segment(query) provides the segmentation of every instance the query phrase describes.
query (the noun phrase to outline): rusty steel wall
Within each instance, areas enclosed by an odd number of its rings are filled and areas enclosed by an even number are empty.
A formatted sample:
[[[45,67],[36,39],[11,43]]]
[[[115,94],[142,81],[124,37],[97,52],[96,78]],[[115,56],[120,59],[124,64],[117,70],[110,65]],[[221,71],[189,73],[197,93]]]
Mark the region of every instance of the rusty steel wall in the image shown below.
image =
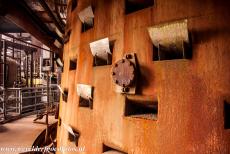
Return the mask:
[[[131,154],[153,154],[157,153],[161,154],[178,153],[184,154],[191,153],[215,153],[226,154],[230,153],[230,129],[224,128],[224,102],[230,103],[230,25],[230,2],[222,0],[155,0],[154,6],[125,15],[125,0],[78,0],[77,8],[72,11],[69,11],[68,18],[70,22],[71,33],[69,41],[65,44],[63,53],[64,63],[64,70],[62,76],[62,88],[68,89],[68,101],[64,102],[61,97],[60,106],[60,117],[62,122],[79,131],[80,135],[78,146],[85,147],[85,154],[99,154],[103,153],[103,144],[118,150]],[[158,101],[158,115],[157,120],[153,120],[128,117],[124,115],[126,95],[114,92],[113,81],[111,74],[111,69],[115,62],[121,59],[123,55],[135,51],[139,66],[141,77],[138,79],[136,96],[147,98]],[[184,59],[161,61],[153,61],[152,59],[155,49],[148,34],[147,27],[183,19],[188,19],[188,30],[190,34],[192,53],[192,59]],[[93,67],[93,57],[90,50],[89,43],[106,37],[110,40],[115,41],[112,58],[112,65],[101,66]],[[79,107],[79,96],[77,95],[76,86],[78,83],[90,85],[94,87],[93,98],[93,109],[87,108]],[[93,28],[83,33],[81,31],[81,22],[77,14],[89,5],[93,6],[95,15]],[[71,146],[72,144],[68,139],[68,133],[62,123],[58,128],[57,140],[58,146]],[[76,70],[69,70],[70,59],[74,60],[78,63]]]

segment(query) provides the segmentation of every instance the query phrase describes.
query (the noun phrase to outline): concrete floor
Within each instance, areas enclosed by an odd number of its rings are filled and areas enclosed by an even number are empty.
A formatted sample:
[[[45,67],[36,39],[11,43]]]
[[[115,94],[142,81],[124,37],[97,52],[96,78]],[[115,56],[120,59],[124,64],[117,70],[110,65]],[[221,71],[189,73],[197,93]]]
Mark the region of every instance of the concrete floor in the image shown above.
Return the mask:
[[[34,118],[35,120],[36,115],[32,115],[32,116],[23,117],[23,118],[18,120],[1,125],[0,126],[0,153],[20,153],[20,151],[12,152],[12,150],[8,151],[7,152],[5,148],[30,148],[37,137],[46,127],[46,125],[44,124],[37,123],[33,123]],[[53,116],[50,116],[49,119],[49,124],[53,123],[56,121]],[[45,117],[41,120],[37,120],[40,122],[45,122]],[[21,153],[23,151],[22,149]]]

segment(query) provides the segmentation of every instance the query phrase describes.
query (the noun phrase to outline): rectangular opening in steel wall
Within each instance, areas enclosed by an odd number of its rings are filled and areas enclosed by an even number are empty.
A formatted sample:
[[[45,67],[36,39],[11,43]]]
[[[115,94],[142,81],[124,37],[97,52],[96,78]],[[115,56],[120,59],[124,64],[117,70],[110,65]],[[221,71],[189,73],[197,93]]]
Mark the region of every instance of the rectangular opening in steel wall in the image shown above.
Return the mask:
[[[153,45],[152,44],[153,50],[153,58],[152,56],[153,61],[158,61],[159,59],[158,49]]]
[[[93,28],[94,26],[94,19],[91,19],[90,24],[88,23],[82,23],[81,33],[82,31],[82,33],[87,31]]]
[[[69,70],[76,70],[77,64],[77,60],[70,60]]]
[[[122,151],[115,148],[113,148],[104,144],[103,145],[103,154],[127,154],[127,153]]]
[[[80,133],[72,129],[73,132],[72,133],[68,132],[68,139],[71,143],[72,142],[77,146],[78,146],[79,136],[80,138]]]
[[[154,51],[156,50],[157,51],[152,53],[155,53],[155,58],[154,56],[153,60],[166,60],[181,59],[187,59],[186,52],[184,52],[189,50],[184,48],[182,49],[184,50],[178,50],[178,48],[176,46],[172,45],[166,48],[163,46],[159,45],[158,48],[155,48]],[[185,43],[184,45],[182,45],[180,46],[187,47]]]
[[[139,100],[131,99],[126,97],[125,104],[125,116],[128,117],[137,118],[153,120],[157,120],[158,112],[158,103],[157,101],[145,100]]]
[[[79,97],[79,107],[84,107],[88,108],[93,109],[93,100],[91,99],[86,99],[80,96]]]
[[[230,103],[226,101],[224,101],[224,128],[226,129],[230,129]]]
[[[62,98],[64,102],[67,102],[68,100],[68,89],[65,88],[62,94]]]
[[[154,0],[125,0],[125,14],[129,14],[143,9],[150,7],[154,5]]]
[[[79,12],[78,14],[80,21],[81,19],[82,24],[81,31],[82,33],[88,31],[88,30],[93,28],[94,26],[94,8],[91,6],[89,6]]]
[[[72,0],[71,5],[71,11],[75,11],[73,10],[77,7],[78,1],[79,0]]]

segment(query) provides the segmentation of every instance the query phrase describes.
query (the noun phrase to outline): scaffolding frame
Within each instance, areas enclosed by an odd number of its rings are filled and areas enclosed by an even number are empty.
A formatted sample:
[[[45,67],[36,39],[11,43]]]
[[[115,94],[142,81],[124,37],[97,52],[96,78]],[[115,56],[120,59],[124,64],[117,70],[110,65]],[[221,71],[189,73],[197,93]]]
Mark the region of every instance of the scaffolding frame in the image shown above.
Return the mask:
[[[36,112],[38,113],[45,110],[47,106],[51,107],[58,104],[60,96],[59,91],[56,84],[50,85],[34,87],[33,78],[34,68],[33,53],[37,52],[37,48],[29,46],[24,42],[20,43],[16,42],[14,37],[12,41],[1,39],[0,43],[1,51],[0,57],[1,71],[0,69],[2,83],[0,87],[0,122],[2,122],[11,119],[11,117],[15,117],[26,114],[30,112]],[[25,54],[25,62],[26,64],[24,68],[23,68],[26,81],[25,87],[20,87],[18,88],[14,87],[10,87],[6,84],[7,82],[7,60],[10,58],[18,62],[19,66],[17,69],[17,80],[21,81],[22,77],[22,65],[21,67],[22,61],[22,52],[26,53]],[[50,80],[49,78],[46,80]],[[46,100],[43,99],[46,98]],[[9,53],[10,50],[10,55]],[[30,79],[30,84],[29,82]]]

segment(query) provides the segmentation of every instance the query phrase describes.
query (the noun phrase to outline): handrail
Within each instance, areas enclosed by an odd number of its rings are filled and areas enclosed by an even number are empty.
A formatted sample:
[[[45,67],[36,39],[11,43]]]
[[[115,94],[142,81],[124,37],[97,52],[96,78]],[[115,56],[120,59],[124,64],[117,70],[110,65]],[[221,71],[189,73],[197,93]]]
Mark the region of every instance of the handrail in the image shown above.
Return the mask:
[[[39,111],[44,109],[45,107],[47,96],[47,87],[45,86],[41,86],[39,87],[23,87],[17,88],[18,87],[8,88],[5,89],[6,95],[6,99],[2,102],[4,106],[3,107],[3,111],[0,111],[1,119],[2,115],[5,119],[5,115],[9,115],[13,112],[17,114],[15,115],[20,115],[29,112]],[[59,102],[60,92],[59,88],[56,84],[52,84],[51,86],[50,84],[50,92],[48,97],[52,100],[50,104],[52,106],[58,103]]]

